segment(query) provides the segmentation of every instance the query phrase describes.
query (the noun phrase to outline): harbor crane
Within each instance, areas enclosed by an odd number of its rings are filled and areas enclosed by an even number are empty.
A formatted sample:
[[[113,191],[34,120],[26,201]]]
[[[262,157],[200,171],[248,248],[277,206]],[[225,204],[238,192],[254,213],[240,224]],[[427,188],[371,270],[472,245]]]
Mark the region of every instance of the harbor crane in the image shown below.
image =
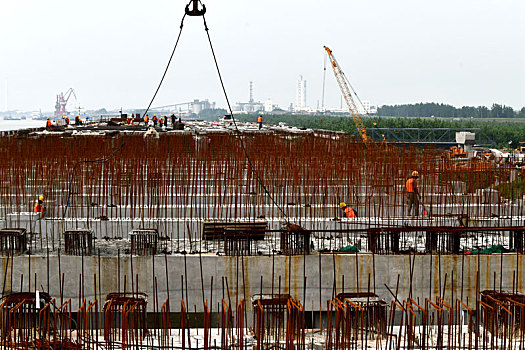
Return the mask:
[[[365,127],[358,109],[351,92],[347,79],[336,60],[334,56],[332,51],[326,46],[324,46],[333,69],[333,71],[343,96],[350,112],[352,116],[358,132],[364,142],[367,142],[368,140]]]
[[[77,99],[76,95],[73,89],[69,88],[65,93],[58,93],[55,108],[55,112],[54,114],[55,118],[59,118],[68,114],[66,110],[66,106],[68,101],[72,94],[76,99]]]

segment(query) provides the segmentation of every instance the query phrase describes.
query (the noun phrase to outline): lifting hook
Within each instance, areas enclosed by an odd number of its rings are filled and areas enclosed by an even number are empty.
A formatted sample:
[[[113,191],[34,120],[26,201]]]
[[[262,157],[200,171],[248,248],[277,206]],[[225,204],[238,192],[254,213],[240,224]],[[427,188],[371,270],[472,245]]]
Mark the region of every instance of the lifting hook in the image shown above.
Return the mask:
[[[185,10],[186,15],[191,16],[202,16],[206,13],[206,9],[205,5],[201,3],[202,4],[202,8],[200,11],[198,8],[198,3],[201,1],[197,0],[191,0],[190,3],[187,4]],[[190,11],[190,4],[194,5],[191,7],[193,7]]]

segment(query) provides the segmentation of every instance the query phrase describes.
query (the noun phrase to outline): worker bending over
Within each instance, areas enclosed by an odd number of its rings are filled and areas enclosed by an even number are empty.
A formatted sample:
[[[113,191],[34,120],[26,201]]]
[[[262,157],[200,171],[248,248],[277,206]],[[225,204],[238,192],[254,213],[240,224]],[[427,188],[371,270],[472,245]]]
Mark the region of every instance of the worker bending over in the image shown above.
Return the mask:
[[[348,207],[346,203],[342,202],[340,204],[340,208],[342,209],[344,213],[346,218],[357,218],[357,214],[355,210],[351,207],[349,205]]]
[[[418,183],[417,178],[418,180],[419,175],[418,171],[413,171],[410,178],[406,182],[406,187],[408,203],[408,216],[412,216],[411,214],[413,210],[415,216],[419,216],[419,196]]]
[[[44,196],[40,195],[36,201],[35,200],[34,211],[36,213],[43,213],[43,204]]]

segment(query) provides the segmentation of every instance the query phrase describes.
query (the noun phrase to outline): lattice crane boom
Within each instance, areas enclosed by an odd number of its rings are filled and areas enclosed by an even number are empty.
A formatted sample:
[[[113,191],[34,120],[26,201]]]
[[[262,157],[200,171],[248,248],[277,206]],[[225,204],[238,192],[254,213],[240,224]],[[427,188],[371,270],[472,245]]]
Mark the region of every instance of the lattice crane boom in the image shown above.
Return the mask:
[[[67,93],[61,93],[57,95],[57,98],[55,106],[55,117],[58,118],[62,116],[67,115],[66,106],[68,101],[72,94],[75,98],[77,98],[75,93],[73,89],[69,88],[66,92]]]
[[[352,116],[358,132],[359,134],[365,142],[368,140],[365,127],[360,115],[356,104],[352,96],[352,94],[345,77],[344,74],[336,60],[332,52],[328,47],[323,46],[327,53],[335,76],[339,86],[349,110]]]

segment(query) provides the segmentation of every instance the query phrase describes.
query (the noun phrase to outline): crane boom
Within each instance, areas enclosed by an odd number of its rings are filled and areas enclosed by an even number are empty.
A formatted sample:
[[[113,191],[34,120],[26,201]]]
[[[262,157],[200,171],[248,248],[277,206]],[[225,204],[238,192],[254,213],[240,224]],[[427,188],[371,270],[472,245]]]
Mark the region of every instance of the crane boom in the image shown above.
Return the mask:
[[[68,101],[72,94],[76,99],[77,99],[76,95],[73,89],[69,88],[66,92],[67,93],[58,93],[57,98],[55,106],[55,117],[58,118],[62,116],[67,115],[66,106]]]
[[[368,140],[365,127],[360,115],[356,104],[353,98],[349,87],[345,77],[331,50],[327,46],[323,46],[327,53],[333,69],[333,71],[343,96],[350,112],[352,116],[358,132],[361,137],[366,143]]]

